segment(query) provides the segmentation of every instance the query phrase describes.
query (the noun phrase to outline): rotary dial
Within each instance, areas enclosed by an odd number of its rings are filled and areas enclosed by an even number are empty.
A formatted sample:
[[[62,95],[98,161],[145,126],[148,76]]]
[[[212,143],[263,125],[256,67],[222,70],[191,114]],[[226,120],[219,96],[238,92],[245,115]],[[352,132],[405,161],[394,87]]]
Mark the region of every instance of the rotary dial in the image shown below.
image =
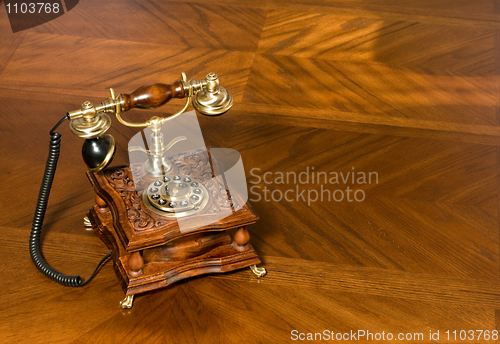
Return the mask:
[[[208,200],[208,193],[205,187],[196,179],[187,176],[177,175],[172,175],[163,177],[150,184],[147,190],[144,194],[144,202],[149,209],[161,215],[180,217],[196,213],[203,209]]]

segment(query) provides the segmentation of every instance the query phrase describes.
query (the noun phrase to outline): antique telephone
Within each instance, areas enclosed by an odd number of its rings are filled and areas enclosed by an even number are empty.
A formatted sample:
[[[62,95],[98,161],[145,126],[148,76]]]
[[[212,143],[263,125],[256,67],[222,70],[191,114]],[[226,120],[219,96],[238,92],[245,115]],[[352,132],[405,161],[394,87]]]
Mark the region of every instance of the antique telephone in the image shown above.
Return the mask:
[[[68,112],[51,131],[50,150],[35,212],[30,239],[30,254],[36,266],[44,275],[62,285],[74,287],[84,286],[92,280],[103,263],[112,256],[115,272],[126,294],[126,298],[120,302],[123,308],[131,308],[134,294],[163,287],[184,278],[207,273],[231,271],[249,266],[257,277],[265,276],[266,270],[255,265],[261,262],[249,242],[250,238],[246,226],[257,221],[258,217],[246,202],[246,186],[241,183],[242,166],[238,165],[240,156],[236,151],[195,147],[185,152],[172,153],[171,148],[182,141],[189,141],[193,135],[172,137],[166,145],[164,138],[165,125],[185,112],[192,100],[193,107],[203,115],[214,116],[223,114],[233,106],[233,98],[219,83],[218,75],[209,72],[205,80],[187,79],[183,72],[182,79],[168,85],[159,83],[142,86],[130,94],[116,95],[111,88],[111,96],[97,106],[87,101],[83,103],[80,109]],[[111,252],[103,258],[90,278],[83,282],[80,276],[65,275],[49,266],[41,254],[40,245],[41,230],[60,149],[60,134],[54,131],[66,119],[70,120],[70,129],[75,135],[85,139],[82,149],[82,156],[89,169],[87,175],[97,194],[96,202],[84,220],[85,226],[91,226]],[[129,146],[129,152],[140,152],[147,156],[145,161],[125,167],[107,168],[115,154],[115,139],[105,132],[112,126],[109,114],[115,114],[120,123],[130,127],[145,128],[151,132],[145,146],[137,145]],[[123,119],[120,114],[134,108],[147,109],[159,107],[173,98],[187,98],[184,109],[163,119],[155,116],[143,123],[133,123]],[[196,121],[195,112],[182,116]]]

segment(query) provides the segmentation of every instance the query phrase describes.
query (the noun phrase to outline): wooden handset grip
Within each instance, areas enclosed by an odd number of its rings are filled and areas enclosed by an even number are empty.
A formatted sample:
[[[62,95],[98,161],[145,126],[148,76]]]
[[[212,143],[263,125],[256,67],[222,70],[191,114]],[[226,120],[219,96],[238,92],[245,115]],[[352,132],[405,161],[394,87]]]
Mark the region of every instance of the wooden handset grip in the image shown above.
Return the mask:
[[[123,109],[126,111],[133,108],[148,109],[159,107],[173,98],[183,98],[186,96],[183,85],[181,81],[176,81],[175,83],[169,84],[156,83],[143,86],[137,89],[130,94],[120,94],[124,102]]]

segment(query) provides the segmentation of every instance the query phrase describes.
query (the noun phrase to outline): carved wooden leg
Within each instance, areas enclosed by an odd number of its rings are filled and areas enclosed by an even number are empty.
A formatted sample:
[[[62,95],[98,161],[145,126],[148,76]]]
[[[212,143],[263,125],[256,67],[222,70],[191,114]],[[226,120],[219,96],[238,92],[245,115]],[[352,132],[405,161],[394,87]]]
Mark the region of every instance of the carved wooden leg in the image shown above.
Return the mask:
[[[140,252],[138,251],[131,253],[131,254],[128,261],[129,271],[131,277],[138,277],[142,275],[143,274],[143,270],[142,268],[144,264],[144,261],[142,256]]]
[[[107,207],[107,203],[101,198],[97,195],[96,194],[95,201],[99,209],[99,211],[104,212],[108,210]]]
[[[250,245],[249,246],[250,236],[248,230],[247,231],[246,226],[241,226],[237,231],[234,236],[234,240],[235,244],[234,247],[239,251],[244,251],[248,249]]]

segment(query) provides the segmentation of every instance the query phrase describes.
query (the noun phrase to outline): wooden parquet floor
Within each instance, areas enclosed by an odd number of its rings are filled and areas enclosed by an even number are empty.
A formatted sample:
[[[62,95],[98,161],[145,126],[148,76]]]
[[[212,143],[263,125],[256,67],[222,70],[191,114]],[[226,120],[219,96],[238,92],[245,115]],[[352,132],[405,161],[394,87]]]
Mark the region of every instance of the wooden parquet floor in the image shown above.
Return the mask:
[[[500,4],[496,0],[407,0],[270,0],[242,1],[81,0],[74,9],[54,21],[13,34],[4,7],[0,1],[0,163],[2,168],[0,247],[0,343],[289,343],[294,333],[348,333],[423,334],[400,342],[415,343],[495,343],[493,331],[500,331]],[[119,93],[128,93],[147,83],[173,83],[183,71],[190,77],[201,79],[212,70],[236,100],[233,109],[218,118],[198,117],[208,146],[234,148],[241,153],[247,175],[250,201],[261,219],[248,230],[269,275],[257,281],[249,270],[193,278],[164,289],[139,295],[131,310],[122,310],[117,303],[124,297],[110,263],[104,266],[93,282],[84,288],[64,288],[42,276],[32,263],[27,249],[31,223],[48,149],[49,130],[67,111],[79,108],[82,101],[102,102],[111,86]],[[65,124],[62,128],[62,150],[44,227],[43,252],[48,262],[65,273],[88,277],[107,249],[82,223],[82,218],[94,202],[94,192],[85,175],[86,168],[80,155],[82,141],[72,135]],[[336,184],[325,180],[306,183],[279,180],[280,173],[291,176],[307,171],[326,174],[375,173],[371,183],[350,179]],[[127,142],[137,131],[114,123],[110,131],[119,145],[113,164],[128,164]],[[181,107],[182,100],[175,100],[159,109],[127,113],[138,121],[171,113]],[[360,336],[355,342],[372,342]],[[439,331],[439,341],[429,337]],[[353,190],[348,202],[346,188]]]

